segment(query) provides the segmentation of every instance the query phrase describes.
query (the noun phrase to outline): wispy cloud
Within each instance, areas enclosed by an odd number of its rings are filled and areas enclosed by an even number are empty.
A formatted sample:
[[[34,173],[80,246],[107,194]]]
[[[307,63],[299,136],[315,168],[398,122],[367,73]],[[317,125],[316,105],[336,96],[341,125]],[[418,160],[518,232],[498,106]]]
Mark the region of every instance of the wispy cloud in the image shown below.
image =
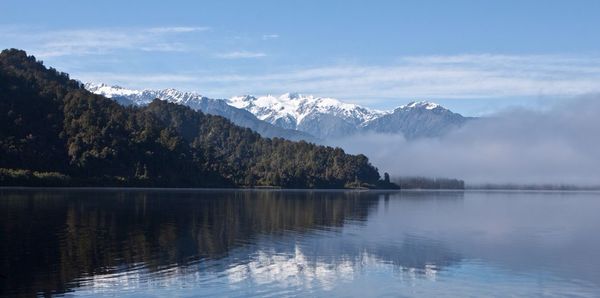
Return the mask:
[[[600,56],[571,56],[549,55],[514,56],[485,54],[481,55],[435,56],[403,57],[392,65],[386,66],[360,65],[340,65],[255,74],[214,74],[198,77],[198,82],[214,83],[220,87],[231,90],[231,95],[242,92],[269,93],[295,91],[362,101],[372,99],[425,98],[429,99],[526,97],[551,96],[570,96],[588,93],[600,92]],[[239,56],[233,53],[232,57]]]
[[[128,74],[126,73],[118,74],[107,72],[93,72],[91,73],[84,73],[76,78],[79,80],[85,82],[107,82],[111,84],[133,88],[143,89],[152,86],[177,87],[172,85],[178,85],[182,83],[192,83],[196,82],[196,78],[194,75],[186,74]]]
[[[262,38],[263,40],[276,39],[280,37],[278,34],[266,34],[262,36]]]
[[[29,51],[42,58],[65,56],[73,56],[105,54],[119,50],[135,50],[165,52],[176,52],[185,51],[187,46],[172,37],[177,34],[207,31],[209,27],[169,27],[135,28],[89,29],[65,30],[58,30],[50,31],[31,28],[16,27],[3,28],[2,35],[12,43]]]
[[[549,55],[513,56],[484,54],[486,55],[431,56],[405,57],[398,59],[393,65],[385,66],[359,65],[340,65],[299,69],[266,73],[226,73],[210,72],[194,73],[186,72],[186,77],[192,76],[192,80],[170,82],[175,86],[189,90],[196,90],[215,97],[226,97],[248,93],[252,94],[281,93],[293,91],[337,98],[367,105],[377,102],[413,99],[457,99],[567,97],[600,92],[600,56],[571,56]],[[238,51],[221,54],[217,57],[225,59],[260,58],[264,53]],[[138,76],[131,74],[130,79],[134,85],[139,86],[142,82],[136,82]],[[172,73],[173,77],[177,78],[178,73]]]
[[[267,56],[265,53],[260,52],[240,51],[232,51],[234,52],[230,52],[218,54],[217,53],[216,57],[224,59],[238,59],[257,58],[261,58]]]
[[[522,55],[466,54],[462,55],[439,55],[399,57],[387,65],[343,64],[309,67],[291,67],[283,64],[274,68],[261,68],[244,72],[235,71],[221,72],[219,67],[201,72],[188,68],[176,71],[154,70],[151,65],[145,69],[145,76],[115,71],[113,76],[127,78],[126,82],[134,86],[153,88],[174,87],[198,91],[213,97],[227,97],[242,94],[257,94],[295,92],[334,97],[356,103],[368,105],[385,103],[393,107],[393,102],[420,99],[438,100],[443,99],[560,98],[600,92],[600,55]],[[187,31],[182,29],[158,30],[166,33],[148,33],[148,29],[141,30],[78,30],[49,32],[34,39],[40,45],[33,53],[44,57],[66,55],[100,54],[123,49],[134,49],[138,51],[187,51],[188,44],[183,40],[168,38],[176,31]],[[263,52],[238,50],[205,56],[209,58],[228,59],[259,59],[268,55]],[[111,76],[95,78],[84,71],[73,71],[74,77],[84,77],[89,80],[112,83]],[[148,81],[147,77],[166,76],[174,80]],[[0,30],[2,36],[8,33]],[[182,73],[186,79],[181,81]]]
[[[175,26],[177,27],[157,27],[148,29],[149,32],[158,33],[185,33],[190,32],[205,31],[210,30],[210,27],[185,27],[181,26],[179,27]]]

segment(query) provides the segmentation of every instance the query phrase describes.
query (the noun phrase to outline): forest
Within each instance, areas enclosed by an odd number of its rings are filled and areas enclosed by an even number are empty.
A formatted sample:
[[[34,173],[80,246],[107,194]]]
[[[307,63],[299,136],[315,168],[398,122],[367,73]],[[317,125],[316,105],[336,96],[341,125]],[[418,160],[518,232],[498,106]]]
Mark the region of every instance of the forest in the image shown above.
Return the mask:
[[[393,183],[398,186],[402,189],[444,189],[465,190],[465,182],[459,179],[443,178],[412,177],[399,177],[392,179]]]
[[[316,145],[302,141],[294,142],[278,138],[265,138],[249,129],[236,126],[223,117],[205,114],[187,107],[156,99],[147,107],[125,107],[112,100],[86,91],[81,82],[71,79],[68,74],[49,68],[22,50],[11,49],[0,52],[0,186],[129,186],[152,187],[264,187],[295,188],[392,188],[397,187],[387,179],[381,180],[378,170],[371,164],[366,156],[346,154],[342,149]]]

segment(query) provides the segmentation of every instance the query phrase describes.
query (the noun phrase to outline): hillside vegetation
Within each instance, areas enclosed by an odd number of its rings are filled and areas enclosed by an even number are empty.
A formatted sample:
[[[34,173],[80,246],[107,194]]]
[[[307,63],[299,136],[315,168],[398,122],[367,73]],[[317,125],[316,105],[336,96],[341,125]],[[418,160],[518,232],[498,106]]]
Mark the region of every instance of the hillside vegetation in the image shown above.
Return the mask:
[[[382,184],[378,170],[370,164],[366,156],[346,154],[342,149],[315,145],[311,143],[264,138],[249,129],[236,126],[223,117],[204,114],[184,106],[157,100],[144,107],[125,107],[110,99],[86,91],[80,82],[70,79],[67,74],[45,66],[39,61],[20,50],[3,50],[0,57],[0,185],[125,186],[188,187],[246,187],[269,186],[288,188],[318,188],[373,187]]]

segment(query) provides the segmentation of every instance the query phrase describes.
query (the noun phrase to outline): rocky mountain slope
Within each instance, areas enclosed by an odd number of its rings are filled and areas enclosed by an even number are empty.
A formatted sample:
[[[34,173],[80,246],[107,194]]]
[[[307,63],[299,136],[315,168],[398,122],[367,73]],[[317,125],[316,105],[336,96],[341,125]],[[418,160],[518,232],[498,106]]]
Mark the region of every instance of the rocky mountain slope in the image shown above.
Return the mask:
[[[128,89],[117,86],[111,86],[104,84],[98,84],[86,83],[85,88],[93,93],[105,96],[111,98],[124,105],[130,105],[143,106],[147,105],[157,98],[170,102],[185,105],[194,109],[210,114],[222,116],[229,119],[237,125],[249,128],[257,132],[266,137],[280,137],[291,140],[298,140],[317,141],[312,135],[301,131],[277,126],[260,120],[250,112],[230,105],[225,100],[208,98],[196,93],[190,92],[184,92],[174,89],[152,90],[138,90]]]
[[[428,102],[412,102],[412,103],[398,107],[391,113],[385,115],[363,124],[361,131],[383,133],[401,133],[408,139],[413,139],[423,137],[438,137],[443,135],[454,129],[461,127],[469,118],[453,112],[437,104]]]

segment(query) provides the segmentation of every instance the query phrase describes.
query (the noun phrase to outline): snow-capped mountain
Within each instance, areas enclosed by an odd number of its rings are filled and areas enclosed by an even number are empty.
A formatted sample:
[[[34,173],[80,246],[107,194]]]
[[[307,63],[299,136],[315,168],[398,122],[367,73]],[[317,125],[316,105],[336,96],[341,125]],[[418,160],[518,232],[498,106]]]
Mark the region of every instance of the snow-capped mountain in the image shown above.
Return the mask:
[[[370,109],[354,104],[344,103],[336,99],[323,97],[308,96],[295,93],[287,93],[279,96],[270,95],[257,97],[247,95],[233,97],[228,100],[229,105],[250,111],[260,119],[280,127],[303,131],[323,139],[345,136],[354,133],[359,126],[387,114],[386,112]]]
[[[233,97],[227,102],[231,105],[250,111],[260,119],[280,127],[304,131],[325,140],[350,136],[354,134],[372,131],[382,133],[402,133],[408,139],[423,137],[435,137],[440,136],[455,128],[462,126],[468,119],[461,115],[452,112],[437,104],[424,101],[416,101],[399,107],[393,111],[382,111],[370,109],[354,104],[344,103],[336,99],[301,95],[293,93],[287,93],[280,96],[274,96],[270,95],[258,97],[250,96],[241,96]]]
[[[208,98],[194,92],[184,92],[174,89],[152,90],[148,89],[142,90],[127,89],[119,86],[111,86],[104,84],[100,84],[86,83],[84,86],[88,91],[105,96],[105,97],[114,99],[122,104],[129,105],[135,105],[142,106],[150,103],[157,98],[171,102],[186,105],[198,110],[199,110],[201,106],[208,104],[227,104],[224,100]]]
[[[437,104],[423,101],[409,103],[397,108],[391,113],[387,114],[368,122],[363,125],[362,130],[383,133],[402,133],[407,139],[411,139],[423,137],[439,137],[454,129],[461,127],[464,123],[470,119],[459,114],[453,112]]]
[[[184,92],[174,89],[152,90],[134,90],[116,86],[111,86],[104,84],[85,83],[84,87],[91,92],[113,99],[123,105],[134,105],[141,106],[149,104],[153,100],[157,98],[171,102],[188,106],[193,109],[201,111],[208,114],[223,116],[239,126],[247,127],[257,132],[266,137],[279,137],[294,140],[298,140],[317,141],[313,136],[298,130],[288,129],[273,125],[267,122],[261,120],[251,113],[243,109],[240,109],[230,105],[224,99],[212,99],[193,92]]]
[[[279,122],[288,123],[289,128],[294,128],[301,123],[306,117],[316,113],[327,114],[341,118],[356,123],[362,123],[376,118],[386,113],[384,112],[365,108],[355,104],[344,103],[336,99],[306,95],[295,93],[286,93],[279,96],[271,95],[256,97],[248,95],[233,97],[227,101],[230,105],[250,111],[262,120],[266,120],[270,122]]]
[[[416,101],[399,107],[392,111],[382,111],[366,108],[355,104],[345,103],[337,99],[292,93],[288,93],[278,96],[269,95],[256,97],[248,95],[233,97],[227,100],[209,98],[193,92],[183,92],[175,89],[153,90],[135,90],[101,84],[88,84],[84,87],[94,93],[103,95],[125,105],[146,105],[156,98],[185,105],[209,114],[219,115],[227,118],[238,125],[250,128],[267,137],[280,137],[292,140],[304,140],[316,142],[350,136],[360,133],[370,132],[385,133],[402,133],[408,139],[424,137],[437,137],[461,126],[470,119],[451,111],[437,104],[424,101]]]

